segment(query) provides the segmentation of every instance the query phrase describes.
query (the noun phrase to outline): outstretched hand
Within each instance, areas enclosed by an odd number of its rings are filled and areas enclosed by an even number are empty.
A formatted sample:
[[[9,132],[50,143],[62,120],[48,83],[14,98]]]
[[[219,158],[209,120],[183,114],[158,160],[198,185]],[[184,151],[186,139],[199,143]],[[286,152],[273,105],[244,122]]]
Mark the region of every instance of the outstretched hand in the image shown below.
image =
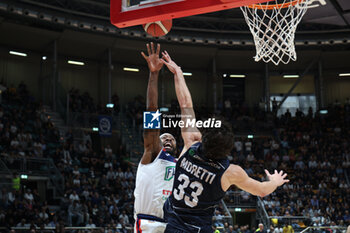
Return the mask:
[[[172,60],[168,53],[166,52],[168,51],[164,51],[163,53],[162,51],[162,60],[161,58],[162,63],[166,65],[170,71],[171,72],[174,74],[176,73],[176,71],[181,69],[181,67],[180,67],[173,61]]]
[[[157,44],[157,48],[155,52],[155,50],[153,42],[151,42],[151,46],[147,43],[146,45],[148,53],[148,57],[144,52],[141,52],[141,54],[144,58],[147,61],[150,72],[155,72],[160,71],[163,66],[163,63],[159,57],[160,51],[160,44]]]
[[[284,183],[288,183],[289,181],[288,179],[284,179],[287,177],[287,173],[284,174],[283,170],[278,173],[276,169],[274,172],[275,173],[271,175],[268,170],[265,169],[265,172],[267,176],[270,181],[274,181],[278,187],[279,186],[280,186],[284,184]]]

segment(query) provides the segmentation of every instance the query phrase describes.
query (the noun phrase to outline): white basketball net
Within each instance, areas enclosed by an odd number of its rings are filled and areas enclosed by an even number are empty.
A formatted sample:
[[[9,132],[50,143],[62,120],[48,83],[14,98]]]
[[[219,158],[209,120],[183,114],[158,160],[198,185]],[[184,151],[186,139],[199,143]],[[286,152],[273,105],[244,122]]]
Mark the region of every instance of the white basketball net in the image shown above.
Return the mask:
[[[253,8],[246,6],[240,7],[245,17],[247,23],[253,36],[256,47],[256,52],[255,61],[263,60],[265,62],[273,62],[276,66],[281,62],[285,64],[289,63],[292,59],[294,62],[297,58],[294,42],[296,28],[307,10],[308,0],[303,0],[295,5],[291,5],[286,8],[278,8],[268,9],[263,6],[274,4],[283,4],[288,3],[292,0],[285,0],[277,2],[277,0],[273,0],[273,1],[255,5],[262,6],[263,9]]]

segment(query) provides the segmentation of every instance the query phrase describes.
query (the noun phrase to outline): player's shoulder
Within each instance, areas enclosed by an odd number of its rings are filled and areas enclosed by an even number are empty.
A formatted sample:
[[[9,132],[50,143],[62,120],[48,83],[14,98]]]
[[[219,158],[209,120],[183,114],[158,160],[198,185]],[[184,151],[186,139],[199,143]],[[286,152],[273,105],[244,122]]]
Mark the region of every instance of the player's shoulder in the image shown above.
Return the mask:
[[[226,176],[230,178],[230,180],[240,179],[240,178],[246,174],[244,170],[241,166],[233,164],[230,164],[226,170],[224,174],[224,176]]]
[[[155,159],[159,160],[168,161],[166,162],[176,163],[177,161],[177,159],[172,155],[163,149],[162,149],[159,154],[157,158]]]

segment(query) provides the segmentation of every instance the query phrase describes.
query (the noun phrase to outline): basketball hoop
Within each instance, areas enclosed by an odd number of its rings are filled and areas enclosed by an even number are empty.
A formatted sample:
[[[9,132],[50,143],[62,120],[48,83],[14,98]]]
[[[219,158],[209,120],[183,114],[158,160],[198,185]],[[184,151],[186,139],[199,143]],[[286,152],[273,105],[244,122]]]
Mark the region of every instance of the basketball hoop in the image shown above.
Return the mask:
[[[250,5],[241,7],[243,14],[253,36],[256,47],[256,52],[255,61],[263,60],[265,62],[273,62],[276,66],[281,62],[285,64],[289,63],[292,59],[294,62],[297,58],[294,42],[296,29],[302,18],[305,14],[308,8],[308,0],[272,0],[270,2]]]

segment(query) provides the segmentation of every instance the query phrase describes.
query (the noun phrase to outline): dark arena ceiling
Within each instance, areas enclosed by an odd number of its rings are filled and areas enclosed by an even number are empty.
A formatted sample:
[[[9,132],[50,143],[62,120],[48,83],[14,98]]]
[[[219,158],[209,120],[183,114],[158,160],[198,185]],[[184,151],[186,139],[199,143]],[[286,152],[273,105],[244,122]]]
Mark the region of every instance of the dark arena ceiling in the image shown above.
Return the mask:
[[[109,15],[110,9],[109,0],[0,0],[0,45],[9,47],[41,51],[55,39],[59,39],[59,54],[70,56],[80,56],[89,59],[99,59],[100,55],[108,48],[114,48],[113,61],[118,62],[131,62],[135,64],[145,64],[139,54],[139,49],[144,47],[144,41],[152,38],[146,34],[141,26],[119,29],[110,24]],[[243,59],[248,67],[255,67],[255,63],[252,58],[255,51],[253,39],[240,8],[206,14],[174,19],[172,30],[164,37],[157,39],[160,43],[169,44],[175,49],[181,50],[179,57],[189,62],[194,69],[204,69],[215,55],[218,59],[218,69],[229,69],[233,63],[239,67]],[[348,53],[350,49],[350,0],[309,0],[320,7],[310,8],[299,25],[296,35],[296,44],[298,52],[298,62],[293,65],[295,69],[304,69],[306,64],[320,53],[316,50],[327,51],[326,69],[347,67]],[[199,58],[192,55],[199,54]],[[256,66],[257,71],[261,68]],[[237,54],[237,50],[242,52]]]
[[[342,37],[350,32],[350,0],[311,0],[313,6],[319,5],[319,7],[309,9],[298,28],[297,34],[300,35],[297,39],[309,38],[318,39],[329,39],[329,34],[336,39]],[[2,0],[2,9],[10,7],[23,9],[44,14],[46,12],[54,17],[62,17],[67,24],[67,18],[86,20],[87,22],[99,24],[103,27],[109,24],[109,0]],[[174,19],[172,32],[190,37],[201,36],[211,38],[229,38],[233,34],[250,36],[249,29],[239,8],[182,18]],[[133,27],[135,31],[142,27]]]

